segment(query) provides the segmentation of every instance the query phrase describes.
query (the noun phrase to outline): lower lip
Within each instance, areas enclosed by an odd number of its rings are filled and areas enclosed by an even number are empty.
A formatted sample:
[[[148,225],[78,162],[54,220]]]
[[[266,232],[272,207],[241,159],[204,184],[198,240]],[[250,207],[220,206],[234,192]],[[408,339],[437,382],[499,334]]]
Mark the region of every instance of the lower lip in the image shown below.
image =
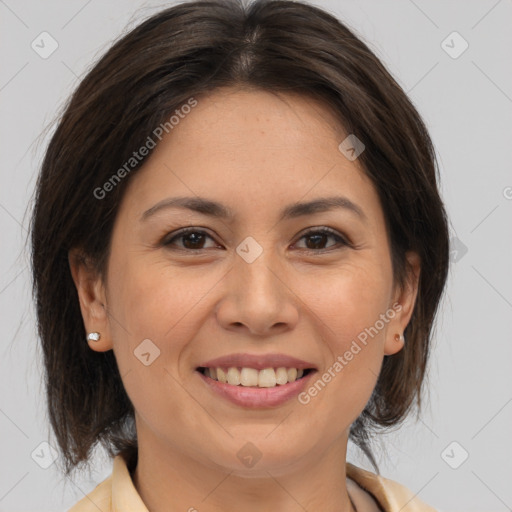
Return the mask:
[[[255,408],[276,407],[299,395],[301,391],[305,388],[310,377],[316,373],[316,371],[311,371],[304,377],[291,383],[284,384],[269,388],[249,387],[239,385],[237,386],[219,382],[204,375],[199,371],[197,371],[202,380],[216,393],[235,404],[244,407]]]

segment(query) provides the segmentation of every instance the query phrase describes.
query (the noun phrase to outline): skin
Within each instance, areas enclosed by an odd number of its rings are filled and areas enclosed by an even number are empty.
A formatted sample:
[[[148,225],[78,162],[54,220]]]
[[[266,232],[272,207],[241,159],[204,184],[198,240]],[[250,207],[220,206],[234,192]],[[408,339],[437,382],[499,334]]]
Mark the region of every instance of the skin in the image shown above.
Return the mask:
[[[394,284],[384,216],[376,191],[357,161],[349,161],[337,148],[347,135],[326,106],[296,94],[277,95],[266,92],[229,88],[198,98],[198,104],[156,147],[142,169],[131,177],[115,222],[106,282],[70,254],[70,263],[87,332],[99,331],[102,339],[88,344],[93,351],[114,350],[124,385],[135,408],[140,457],[133,478],[134,484],[150,512],[195,510],[213,512],[225,510],[301,512],[305,509],[332,512],[351,510],[346,483],[345,463],[349,428],[369,400],[384,358],[404,348],[393,336],[405,332],[416,298],[420,266],[416,253],[406,254],[412,269],[403,289]],[[206,360],[236,352],[257,354],[282,353],[313,362],[321,374],[334,364],[335,357],[345,353],[359,333],[369,327],[398,301],[402,308],[307,406],[293,399],[278,407],[252,410],[232,404],[212,393],[194,370]],[[233,220],[222,220],[184,209],[164,209],[142,222],[141,214],[163,199],[183,195],[204,197],[221,202],[235,212]],[[347,197],[364,211],[365,219],[344,208],[278,222],[280,210],[291,203],[337,194]],[[132,353],[143,339],[151,339],[161,354],[147,367]],[[250,235],[264,251],[250,264],[237,254],[236,247]],[[202,240],[178,237],[170,247],[162,244],[163,239],[189,225],[208,233]],[[243,466],[236,453],[250,440],[262,456],[252,468]],[[332,237],[303,237],[305,229],[330,227],[353,244],[349,246]],[[354,499],[358,511],[366,507]]]

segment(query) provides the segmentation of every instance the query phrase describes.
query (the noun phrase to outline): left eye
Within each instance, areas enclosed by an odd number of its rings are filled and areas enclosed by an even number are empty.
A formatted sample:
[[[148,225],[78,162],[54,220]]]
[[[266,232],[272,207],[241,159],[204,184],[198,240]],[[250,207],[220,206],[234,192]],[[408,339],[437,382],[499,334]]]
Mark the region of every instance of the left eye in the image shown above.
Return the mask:
[[[299,240],[303,238],[308,239],[314,242],[307,247],[306,246],[306,250],[323,250],[316,245],[323,245],[327,238],[332,238],[336,240],[341,246],[345,246],[349,245],[347,241],[335,231],[328,228],[323,228],[321,229],[317,229],[311,230],[303,234]]]
[[[169,246],[176,245],[175,240],[182,240],[182,245],[177,247],[180,249],[191,250],[200,250],[205,249],[204,244],[206,238],[213,239],[209,234],[202,230],[194,228],[187,228],[180,231],[171,238],[164,241],[162,245]],[[303,234],[299,240],[304,239],[309,239],[310,243],[306,243],[306,250],[311,250],[318,252],[325,249],[320,246],[325,244],[328,238],[334,239],[342,246],[346,246],[350,244],[335,231],[328,228],[310,230]]]

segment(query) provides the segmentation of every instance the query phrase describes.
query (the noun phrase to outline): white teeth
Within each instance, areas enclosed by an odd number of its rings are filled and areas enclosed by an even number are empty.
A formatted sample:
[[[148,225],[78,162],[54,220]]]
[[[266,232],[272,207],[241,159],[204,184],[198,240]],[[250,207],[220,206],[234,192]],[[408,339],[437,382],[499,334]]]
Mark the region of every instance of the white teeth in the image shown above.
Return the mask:
[[[287,370],[288,380],[289,382],[293,382],[296,380],[298,371],[297,370],[296,368],[290,368],[288,369]]]
[[[283,385],[287,383],[288,381],[288,376],[287,369],[284,367],[278,367],[276,371],[276,383],[279,385]]]
[[[233,367],[232,367],[228,369],[227,376],[227,380],[229,384],[234,385],[239,385],[240,383],[240,377],[241,379],[240,373],[237,368]]]
[[[222,368],[217,368],[217,379],[219,382],[226,383],[228,382],[226,373],[224,371]]]
[[[240,382],[242,386],[258,386],[258,370],[251,368],[242,368],[240,375]]]
[[[225,369],[219,367],[217,368],[206,368],[204,373],[207,376],[222,383],[226,383],[237,386],[269,388],[293,382],[301,378],[305,374],[303,369],[280,367],[276,369],[272,368],[267,368],[259,370],[253,368],[245,367],[241,368],[233,367],[228,368],[226,373]]]
[[[266,368],[268,369],[263,369],[259,371],[258,382],[259,387],[276,387],[276,374],[273,368]]]

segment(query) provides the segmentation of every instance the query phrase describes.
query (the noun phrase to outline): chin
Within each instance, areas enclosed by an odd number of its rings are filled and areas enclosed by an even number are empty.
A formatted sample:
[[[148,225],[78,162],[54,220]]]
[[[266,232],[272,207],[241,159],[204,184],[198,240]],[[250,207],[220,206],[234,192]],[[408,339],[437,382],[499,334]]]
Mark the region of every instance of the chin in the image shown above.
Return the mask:
[[[312,449],[310,437],[301,441],[301,437],[294,434],[289,436],[277,435],[267,424],[264,429],[262,426],[245,430],[240,428],[238,434],[232,439],[218,447],[215,455],[209,455],[209,464],[216,469],[231,473],[237,476],[247,478],[268,478],[269,473],[274,476],[286,474],[302,466],[303,460],[307,453],[305,449]],[[289,444],[292,438],[294,444]]]

